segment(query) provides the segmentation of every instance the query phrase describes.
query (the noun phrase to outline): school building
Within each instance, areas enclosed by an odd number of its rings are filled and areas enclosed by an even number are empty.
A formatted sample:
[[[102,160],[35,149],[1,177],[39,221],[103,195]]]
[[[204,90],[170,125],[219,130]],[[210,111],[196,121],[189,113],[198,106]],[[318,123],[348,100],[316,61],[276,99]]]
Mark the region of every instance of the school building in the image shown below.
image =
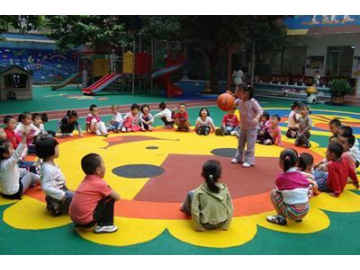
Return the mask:
[[[346,15],[314,15],[312,16],[295,16],[286,20],[286,24],[288,28],[288,47],[276,55],[266,60],[270,68],[270,73],[272,77],[275,75],[282,77],[286,76],[296,78],[313,78],[317,70],[322,78],[322,84],[326,85],[332,78],[347,78],[355,88],[355,94],[360,97],[360,16]],[[260,79],[262,74],[258,74]]]

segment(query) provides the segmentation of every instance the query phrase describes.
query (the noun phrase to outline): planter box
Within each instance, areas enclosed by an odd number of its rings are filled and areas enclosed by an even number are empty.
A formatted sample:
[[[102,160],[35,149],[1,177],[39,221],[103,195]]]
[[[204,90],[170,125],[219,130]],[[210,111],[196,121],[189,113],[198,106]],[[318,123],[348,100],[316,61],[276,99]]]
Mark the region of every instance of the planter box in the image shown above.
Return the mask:
[[[342,97],[335,96],[331,96],[331,104],[341,105],[344,104],[344,99],[343,95]]]

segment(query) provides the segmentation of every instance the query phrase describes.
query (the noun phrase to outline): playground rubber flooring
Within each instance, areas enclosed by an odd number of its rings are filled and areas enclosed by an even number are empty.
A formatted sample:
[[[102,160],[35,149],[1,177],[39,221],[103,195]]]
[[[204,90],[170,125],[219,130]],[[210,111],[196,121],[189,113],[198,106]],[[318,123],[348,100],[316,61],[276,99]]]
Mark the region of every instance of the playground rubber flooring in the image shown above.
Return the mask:
[[[285,227],[267,223],[264,217],[275,212],[268,197],[276,177],[281,171],[278,165],[278,155],[284,148],[291,147],[301,152],[310,152],[318,162],[324,155],[328,137],[327,122],[335,116],[345,124],[352,126],[357,137],[360,133],[360,115],[358,108],[347,106],[313,105],[311,115],[314,125],[311,138],[312,147],[308,149],[294,147],[294,142],[283,136],[283,146],[256,145],[256,166],[247,169],[229,163],[237,148],[237,138],[230,136],[198,136],[193,132],[187,133],[164,129],[156,119],[154,131],[123,134],[110,134],[108,138],[86,135],[81,139],[75,134],[72,138],[60,139],[60,156],[56,161],[66,178],[69,189],[75,190],[83,178],[79,160],[86,154],[95,152],[103,156],[107,169],[105,179],[112,188],[121,194],[121,200],[115,204],[115,223],[120,227],[116,233],[107,235],[95,234],[88,230],[75,229],[68,216],[52,217],[46,212],[43,192],[38,186],[29,190],[20,202],[0,199],[0,254],[360,254],[360,238],[357,233],[360,220],[360,192],[349,185],[339,199],[323,193],[310,200],[311,210],[302,223],[290,223]],[[234,218],[229,231],[218,231],[194,232],[191,220],[178,210],[188,191],[195,188],[204,181],[200,175],[202,164],[209,159],[219,160],[223,169],[222,180],[229,188],[235,208]],[[77,108],[81,116],[80,123],[84,126],[84,117],[90,104],[98,104],[106,122],[109,118],[109,104],[120,104],[122,113],[127,112],[132,103],[151,103],[152,113],[156,112],[157,104],[163,100],[173,109],[181,99],[167,99],[160,96],[149,96],[103,95],[75,101],[65,94],[71,90],[52,92],[45,88],[37,88],[34,101],[0,102],[0,114],[15,114],[25,111],[47,111],[51,120],[47,125],[47,129],[55,129],[55,120],[61,118],[67,109]],[[215,100],[194,97],[186,101],[193,125],[201,107],[206,106],[218,127],[224,114],[215,105]],[[279,114],[282,118],[281,129],[285,135],[290,100],[259,99],[261,106],[271,114]]]

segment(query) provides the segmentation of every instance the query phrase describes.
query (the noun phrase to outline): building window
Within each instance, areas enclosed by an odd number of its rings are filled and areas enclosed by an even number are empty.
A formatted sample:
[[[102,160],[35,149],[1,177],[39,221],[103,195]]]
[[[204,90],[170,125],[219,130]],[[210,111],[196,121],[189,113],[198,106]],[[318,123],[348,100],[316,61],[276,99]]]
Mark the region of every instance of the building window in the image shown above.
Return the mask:
[[[351,77],[354,53],[354,47],[352,46],[332,46],[327,48],[326,74],[327,77]]]

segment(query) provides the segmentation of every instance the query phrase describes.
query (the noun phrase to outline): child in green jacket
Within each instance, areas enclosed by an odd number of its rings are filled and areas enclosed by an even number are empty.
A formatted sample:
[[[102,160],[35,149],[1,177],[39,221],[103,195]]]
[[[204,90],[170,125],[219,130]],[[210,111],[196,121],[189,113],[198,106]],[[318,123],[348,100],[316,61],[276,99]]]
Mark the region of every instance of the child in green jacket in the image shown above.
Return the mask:
[[[204,183],[194,190],[192,190],[188,193],[185,201],[181,207],[180,210],[190,216],[191,215],[196,231],[201,231],[215,229],[221,229],[226,230],[229,228],[233,214],[233,204],[228,189],[226,185],[218,182],[221,176],[221,164],[215,160],[207,160],[203,166],[202,175],[206,181]]]

